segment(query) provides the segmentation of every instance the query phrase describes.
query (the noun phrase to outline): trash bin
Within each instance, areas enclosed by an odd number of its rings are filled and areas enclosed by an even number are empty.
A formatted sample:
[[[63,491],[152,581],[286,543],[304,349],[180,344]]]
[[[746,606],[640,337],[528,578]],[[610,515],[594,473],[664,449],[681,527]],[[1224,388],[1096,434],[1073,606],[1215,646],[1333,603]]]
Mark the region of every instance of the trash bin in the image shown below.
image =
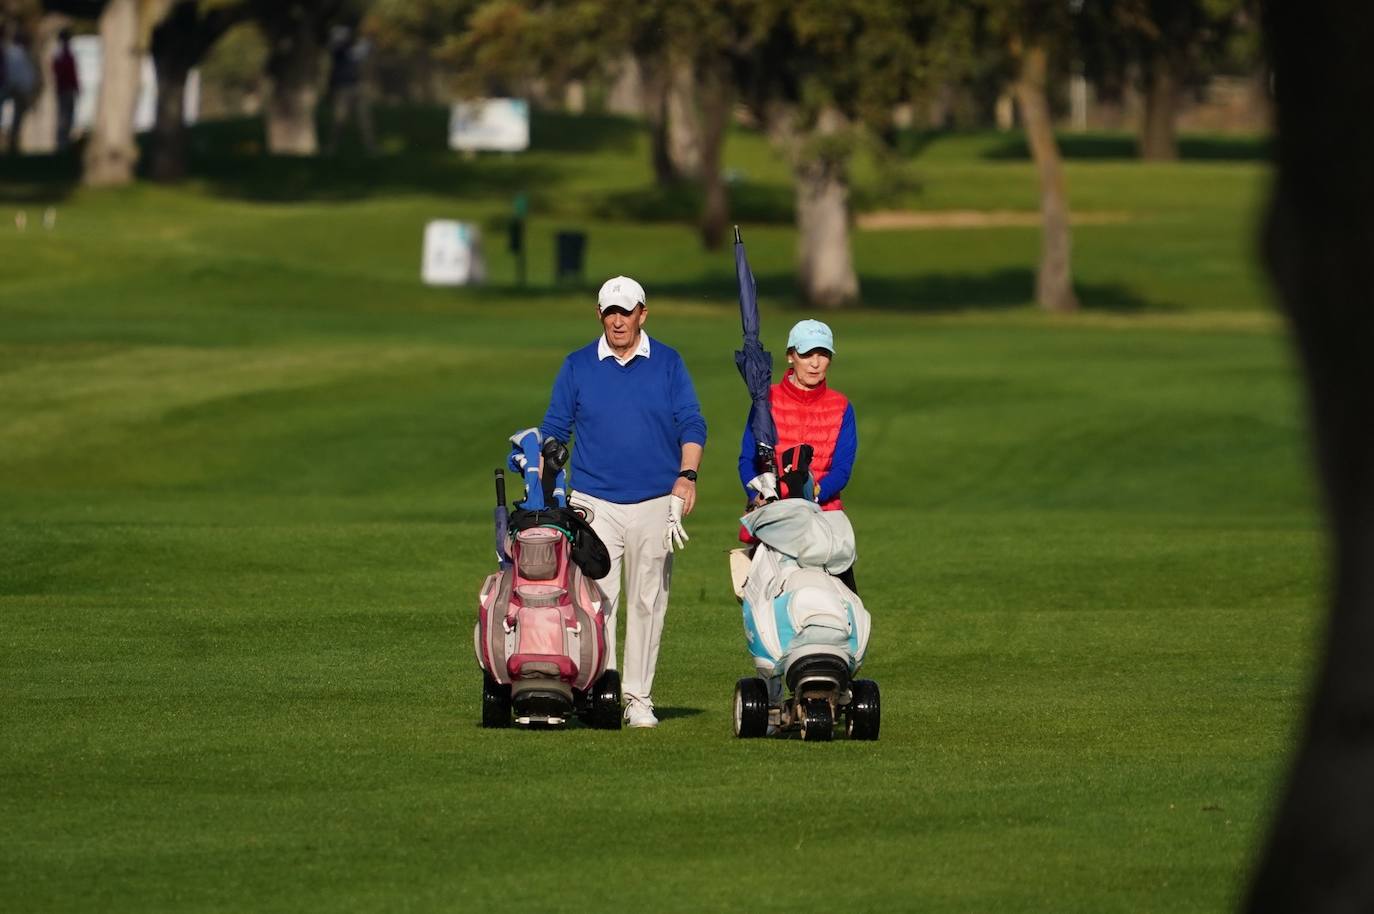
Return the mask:
[[[583,277],[586,240],[586,233],[577,231],[558,231],[555,237],[556,264],[555,269],[555,280],[560,282],[571,279],[580,281]]]

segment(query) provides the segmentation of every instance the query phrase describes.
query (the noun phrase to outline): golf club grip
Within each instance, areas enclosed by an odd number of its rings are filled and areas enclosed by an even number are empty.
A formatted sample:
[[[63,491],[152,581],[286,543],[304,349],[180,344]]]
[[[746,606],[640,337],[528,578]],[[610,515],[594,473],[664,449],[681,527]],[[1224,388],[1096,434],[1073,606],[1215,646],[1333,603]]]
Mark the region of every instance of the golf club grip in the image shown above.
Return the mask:
[[[495,483],[496,503],[497,507],[505,507],[506,503],[505,484],[504,471],[499,468],[495,470]]]

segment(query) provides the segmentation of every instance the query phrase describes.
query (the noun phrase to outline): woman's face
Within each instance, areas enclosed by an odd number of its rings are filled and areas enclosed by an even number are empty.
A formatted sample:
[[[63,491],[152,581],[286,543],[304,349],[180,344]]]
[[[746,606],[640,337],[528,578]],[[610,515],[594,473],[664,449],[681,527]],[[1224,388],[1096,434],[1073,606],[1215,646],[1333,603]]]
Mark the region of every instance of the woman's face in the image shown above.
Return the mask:
[[[816,349],[804,354],[793,352],[789,357],[793,369],[794,377],[801,386],[809,389],[817,386],[824,381],[832,358],[830,353],[824,349]]]

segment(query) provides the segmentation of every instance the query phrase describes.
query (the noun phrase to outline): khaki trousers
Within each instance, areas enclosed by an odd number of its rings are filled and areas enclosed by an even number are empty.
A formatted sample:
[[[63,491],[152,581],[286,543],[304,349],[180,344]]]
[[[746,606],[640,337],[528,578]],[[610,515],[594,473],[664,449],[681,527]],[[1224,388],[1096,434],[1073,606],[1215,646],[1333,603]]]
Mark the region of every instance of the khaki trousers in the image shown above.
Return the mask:
[[[610,618],[607,650],[608,668],[616,667],[616,630],[623,567],[626,622],[624,661],[619,667],[622,677],[622,693],[626,702],[639,701],[652,708],[652,689],[669,595],[673,555],[664,543],[669,507],[669,495],[630,504],[614,503],[577,492],[572,499],[574,505],[587,505],[594,515],[591,525],[608,550],[611,562],[609,574],[598,582],[608,599]]]

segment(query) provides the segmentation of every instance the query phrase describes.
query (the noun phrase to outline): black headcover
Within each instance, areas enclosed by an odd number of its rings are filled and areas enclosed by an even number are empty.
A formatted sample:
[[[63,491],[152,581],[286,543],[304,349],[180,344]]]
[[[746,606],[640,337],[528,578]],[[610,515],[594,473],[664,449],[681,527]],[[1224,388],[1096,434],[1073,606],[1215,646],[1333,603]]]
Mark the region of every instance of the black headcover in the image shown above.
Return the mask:
[[[608,551],[591,526],[572,508],[555,507],[543,510],[516,509],[510,513],[509,528],[518,531],[535,527],[548,526],[560,528],[570,536],[569,558],[590,578],[598,581],[610,572],[610,559]]]
[[[544,439],[541,449],[541,454],[543,458],[543,468],[541,481],[545,504],[551,505],[555,503],[554,492],[556,487],[558,474],[566,464],[569,456],[569,451],[566,443],[551,437]]]
[[[810,465],[815,451],[810,444],[802,444],[782,452],[778,458],[779,471],[778,475],[779,495],[784,498],[797,497],[814,500],[814,484],[810,476]]]

